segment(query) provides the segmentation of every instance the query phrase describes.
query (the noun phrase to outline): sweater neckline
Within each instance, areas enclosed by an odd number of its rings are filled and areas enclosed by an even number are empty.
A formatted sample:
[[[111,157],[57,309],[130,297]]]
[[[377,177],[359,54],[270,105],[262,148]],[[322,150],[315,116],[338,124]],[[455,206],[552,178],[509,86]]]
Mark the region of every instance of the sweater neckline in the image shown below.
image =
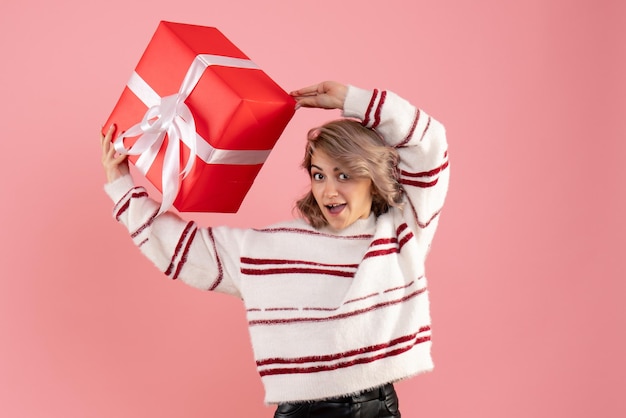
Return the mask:
[[[327,233],[332,235],[343,236],[357,235],[364,234],[372,234],[375,232],[376,220],[376,216],[372,213],[370,213],[369,217],[364,219],[359,219],[347,227],[339,231],[334,230],[327,226],[320,229],[320,232]]]

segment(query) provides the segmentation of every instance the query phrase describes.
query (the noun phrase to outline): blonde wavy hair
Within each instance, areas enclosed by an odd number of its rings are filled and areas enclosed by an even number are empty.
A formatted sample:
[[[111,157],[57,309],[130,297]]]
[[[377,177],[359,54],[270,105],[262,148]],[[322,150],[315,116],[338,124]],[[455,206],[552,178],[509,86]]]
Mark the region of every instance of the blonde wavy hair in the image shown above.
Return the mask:
[[[400,185],[398,168],[399,156],[395,148],[385,144],[379,134],[373,130],[365,127],[358,121],[350,119],[341,119],[329,122],[317,128],[311,129],[308,134],[304,157],[301,165],[310,175],[311,169],[311,161],[315,150],[319,150],[336,160],[353,176],[368,178],[372,181],[372,212],[378,216],[388,211],[390,207],[401,207],[403,190]],[[315,228],[320,228],[328,224],[311,190],[307,194],[297,201],[295,207],[302,216]]]

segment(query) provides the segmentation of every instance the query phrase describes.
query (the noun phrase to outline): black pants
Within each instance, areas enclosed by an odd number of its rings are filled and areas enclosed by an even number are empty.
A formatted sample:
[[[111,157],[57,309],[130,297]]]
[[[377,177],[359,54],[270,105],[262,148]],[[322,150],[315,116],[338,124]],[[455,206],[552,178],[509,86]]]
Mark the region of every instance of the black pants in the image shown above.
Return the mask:
[[[301,403],[285,403],[278,406],[273,418],[384,418],[395,417],[400,418],[399,405],[398,399],[394,388],[392,384],[387,385],[353,396],[349,396],[322,401]]]

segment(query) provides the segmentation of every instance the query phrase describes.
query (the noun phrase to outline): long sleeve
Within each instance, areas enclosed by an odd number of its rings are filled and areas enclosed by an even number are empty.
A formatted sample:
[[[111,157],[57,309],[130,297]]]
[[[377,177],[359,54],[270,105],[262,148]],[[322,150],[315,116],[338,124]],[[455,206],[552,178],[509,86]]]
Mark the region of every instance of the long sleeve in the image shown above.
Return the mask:
[[[375,90],[371,91],[349,86],[348,93],[344,107],[344,116],[360,118],[364,126],[374,129],[382,135],[387,144],[396,148],[400,155],[400,180],[407,198],[404,210],[404,217],[417,234],[430,241],[436,228],[439,213],[442,209],[447,192],[449,180],[448,155],[445,129],[443,125],[420,109],[392,92]]]
[[[130,174],[105,185],[105,190],[114,202],[113,217],[127,228],[132,239],[144,255],[154,263],[159,270],[172,279],[178,279],[193,287],[205,290],[213,290],[234,295],[239,297],[238,269],[239,251],[244,231],[220,226],[219,231],[211,228],[200,228],[194,221],[186,221],[172,212],[167,212],[157,216],[160,205],[149,197],[145,188],[135,186]]]

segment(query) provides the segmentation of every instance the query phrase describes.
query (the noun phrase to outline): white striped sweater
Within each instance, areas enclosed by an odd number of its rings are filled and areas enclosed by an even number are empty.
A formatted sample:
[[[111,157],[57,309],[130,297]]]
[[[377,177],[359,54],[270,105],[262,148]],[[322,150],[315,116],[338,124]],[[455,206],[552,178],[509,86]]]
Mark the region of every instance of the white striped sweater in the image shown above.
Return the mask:
[[[317,230],[300,218],[261,229],[240,229],[223,226],[203,228],[170,212],[157,216],[159,205],[149,197],[144,188],[135,186],[129,175],[104,186],[115,203],[113,216],[127,227],[134,242],[166,275],[200,289],[219,291],[239,297],[244,303],[257,368],[264,385],[266,403],[317,400],[354,393],[431,370],[431,334],[428,292],[424,266],[447,191],[449,172],[445,130],[440,123],[390,91],[365,90],[350,86],[344,107],[343,116],[361,119],[364,125],[377,130],[388,144],[397,148],[401,156],[401,182],[405,190],[405,203],[403,209],[392,209],[381,216],[358,220],[338,234],[324,228]]]

